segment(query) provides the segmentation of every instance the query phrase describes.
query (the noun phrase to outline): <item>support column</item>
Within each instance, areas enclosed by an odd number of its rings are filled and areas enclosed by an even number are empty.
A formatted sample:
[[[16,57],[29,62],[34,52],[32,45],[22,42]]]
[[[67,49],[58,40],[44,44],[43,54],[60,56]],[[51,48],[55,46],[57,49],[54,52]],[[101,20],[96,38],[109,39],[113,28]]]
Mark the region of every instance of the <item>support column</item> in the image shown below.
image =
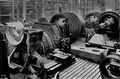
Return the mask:
[[[42,17],[46,16],[45,15],[44,13],[45,11],[45,5],[44,7],[45,3],[44,0],[42,0]]]
[[[16,3],[17,7],[17,22],[18,20],[19,15],[18,12],[18,7],[19,1],[17,0],[16,1],[17,5]]]
[[[23,0],[23,20],[27,19],[26,18],[26,6],[27,0]]]
[[[14,21],[14,0],[12,0],[12,5],[13,3],[12,8],[12,17]]]
[[[120,14],[120,0],[119,0],[119,4],[117,5],[119,5],[119,9],[118,13]],[[119,24],[120,24],[120,23],[119,22]]]
[[[35,18],[38,19],[39,18],[38,13],[38,7],[37,9],[38,5],[38,4],[37,0],[35,0]]]
[[[101,0],[101,12],[104,12],[105,10],[105,0]]]
[[[59,0],[57,0],[57,15],[59,12]]]
[[[94,0],[92,0],[92,13],[94,10]]]
[[[86,0],[83,1],[84,5],[84,10],[83,14],[86,14]]]

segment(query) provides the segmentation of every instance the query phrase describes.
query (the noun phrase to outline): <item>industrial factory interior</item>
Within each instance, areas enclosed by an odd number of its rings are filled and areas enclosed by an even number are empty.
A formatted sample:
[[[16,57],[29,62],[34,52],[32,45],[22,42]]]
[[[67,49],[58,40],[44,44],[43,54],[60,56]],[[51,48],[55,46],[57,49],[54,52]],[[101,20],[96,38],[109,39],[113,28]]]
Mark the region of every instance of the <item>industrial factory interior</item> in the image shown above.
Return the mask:
[[[120,79],[120,0],[0,0],[0,79]]]

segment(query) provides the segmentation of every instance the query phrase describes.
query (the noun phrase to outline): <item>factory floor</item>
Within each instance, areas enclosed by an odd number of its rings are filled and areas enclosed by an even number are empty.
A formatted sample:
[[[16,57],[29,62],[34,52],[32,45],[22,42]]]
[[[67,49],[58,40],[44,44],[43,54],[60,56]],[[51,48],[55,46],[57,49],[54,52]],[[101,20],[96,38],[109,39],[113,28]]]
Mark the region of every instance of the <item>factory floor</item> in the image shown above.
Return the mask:
[[[70,66],[64,70],[60,72],[60,79],[101,79],[101,77],[99,69],[99,64],[96,63],[89,60],[84,59],[79,57],[76,57],[76,62],[74,63]],[[80,48],[78,47],[85,47],[85,38],[78,37],[80,38],[76,39],[78,40],[76,41],[72,44],[72,47],[76,46],[76,47]]]
[[[99,68],[99,64],[98,64],[94,62],[92,62],[88,60],[78,57],[75,58],[76,61],[70,65],[70,66],[66,68],[61,71],[60,70],[59,78],[62,79],[101,79]],[[85,38],[78,38],[78,40],[73,43],[72,46],[75,46],[80,47],[78,46],[82,47],[81,46],[85,47]],[[20,74],[12,75],[11,74],[11,79],[28,79],[26,75],[19,73]],[[45,62],[44,63],[50,62],[48,61],[47,60],[44,56],[43,60],[44,58]],[[56,79],[54,77],[51,79]]]
[[[101,79],[99,68],[99,65],[90,61],[79,58],[76,58],[76,62],[64,70],[60,72],[60,79]],[[53,77],[52,79],[54,79]]]
[[[101,79],[99,68],[99,64],[91,62],[91,61],[86,60],[79,58],[74,59],[76,60],[74,63],[65,69],[61,71],[60,70],[59,78],[62,79]],[[12,79],[28,79],[26,75],[20,73],[16,75],[12,75],[11,78]],[[51,79],[56,79],[54,77]]]

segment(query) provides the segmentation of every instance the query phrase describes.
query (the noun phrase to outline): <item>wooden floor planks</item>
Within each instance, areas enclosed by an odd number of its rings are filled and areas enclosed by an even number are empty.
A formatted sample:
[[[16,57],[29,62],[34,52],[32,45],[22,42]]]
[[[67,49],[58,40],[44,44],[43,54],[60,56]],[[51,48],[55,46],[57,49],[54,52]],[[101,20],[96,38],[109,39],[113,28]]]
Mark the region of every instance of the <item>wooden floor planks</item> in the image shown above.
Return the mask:
[[[100,73],[99,69],[99,65],[95,63],[91,62],[90,61],[79,58],[76,58],[76,62],[72,64],[72,65],[61,71],[60,72],[60,79],[102,79]],[[11,79],[25,79],[23,73],[22,75],[20,74],[15,76],[14,77],[13,75]],[[56,79],[54,77],[51,79]]]
[[[70,74],[73,74],[73,72],[75,72],[78,71],[78,69],[82,68],[82,66],[86,65],[87,63],[85,63],[82,61],[81,62],[78,62],[78,64],[76,65],[73,68],[71,68],[69,70],[62,74],[62,76],[60,76],[65,78],[66,76],[69,76]],[[64,77],[65,76],[65,77]]]
[[[94,74],[94,72],[98,69],[98,65],[88,73],[86,73],[88,74],[83,77],[86,79],[88,79],[90,75]]]
[[[68,74],[64,76],[63,79],[71,79],[67,77],[72,76],[77,75],[76,71],[81,70],[85,69],[84,68],[84,66],[88,66],[90,64],[88,63],[81,62],[83,63],[80,64],[76,67],[72,69],[69,70],[71,71],[66,73]]]
[[[98,65],[93,65],[93,66],[89,68],[82,74],[77,78],[81,78],[82,79],[86,77],[84,76],[87,76],[90,72],[91,74],[91,71]]]
[[[95,63],[79,58],[76,58],[76,62],[64,70],[60,72],[60,79],[101,79],[100,73],[99,70],[99,65]]]

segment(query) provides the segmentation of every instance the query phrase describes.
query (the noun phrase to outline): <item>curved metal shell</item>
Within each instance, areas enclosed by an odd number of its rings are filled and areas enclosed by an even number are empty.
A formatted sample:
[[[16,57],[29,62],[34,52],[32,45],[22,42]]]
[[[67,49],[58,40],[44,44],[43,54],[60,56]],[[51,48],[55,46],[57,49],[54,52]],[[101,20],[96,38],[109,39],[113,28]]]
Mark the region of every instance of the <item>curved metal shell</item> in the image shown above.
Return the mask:
[[[82,18],[78,18],[75,14],[68,12],[66,12],[64,13],[57,14],[52,17],[50,21],[50,23],[56,23],[56,21],[60,18],[68,18],[69,31],[71,34],[71,38],[74,39],[72,38],[77,38],[80,33],[81,33],[82,25],[83,24],[85,24],[81,22],[83,21],[79,20]],[[61,27],[61,26],[60,25],[60,27]]]
[[[42,17],[38,19],[38,22],[48,23],[49,22],[48,19],[44,18],[46,17]]]
[[[89,20],[91,16],[93,16],[97,19],[96,22],[101,14],[100,12],[93,12],[85,15],[84,14],[84,19],[87,20]]]
[[[57,47],[59,43],[59,39],[61,36],[60,28],[54,24],[46,23],[35,23],[32,28],[36,29],[40,29],[44,31],[43,34],[42,45],[40,46],[44,46],[43,50],[45,51],[43,51],[45,55],[51,52],[52,52],[53,49]]]
[[[104,22],[106,18],[110,16],[114,18],[114,21],[115,23],[111,25],[111,28],[112,34],[109,34],[112,36],[110,37],[119,38],[120,32],[119,33],[120,29],[120,23],[119,25],[120,21],[120,18],[119,20],[120,16],[118,14],[112,11],[108,11],[103,13],[99,16],[98,21],[99,24]]]
[[[119,79],[120,77],[120,75],[116,72],[119,72],[119,69],[115,69],[117,68],[113,65],[112,67],[112,62],[114,65],[114,63],[118,64],[119,61],[120,63],[120,56],[116,54],[111,54],[109,55],[105,58],[104,58],[100,64],[100,71],[103,78],[104,79]]]
[[[33,26],[32,28],[38,29],[42,29],[44,31],[43,34],[43,38],[41,44],[42,47],[43,45],[43,51],[45,55],[50,52],[52,52],[53,49],[59,46],[59,39],[62,37],[63,33],[61,29],[63,26],[64,28],[64,23],[62,23],[63,19],[68,18],[68,22],[69,28],[68,30],[70,31],[72,40],[73,40],[78,37],[81,32],[81,30],[84,25],[83,19],[82,17],[78,17],[74,14],[69,12],[64,12],[66,13],[55,14],[57,15],[53,16],[50,22],[51,23],[41,23],[37,22],[39,23],[36,22]],[[58,20],[59,19],[61,20]]]

